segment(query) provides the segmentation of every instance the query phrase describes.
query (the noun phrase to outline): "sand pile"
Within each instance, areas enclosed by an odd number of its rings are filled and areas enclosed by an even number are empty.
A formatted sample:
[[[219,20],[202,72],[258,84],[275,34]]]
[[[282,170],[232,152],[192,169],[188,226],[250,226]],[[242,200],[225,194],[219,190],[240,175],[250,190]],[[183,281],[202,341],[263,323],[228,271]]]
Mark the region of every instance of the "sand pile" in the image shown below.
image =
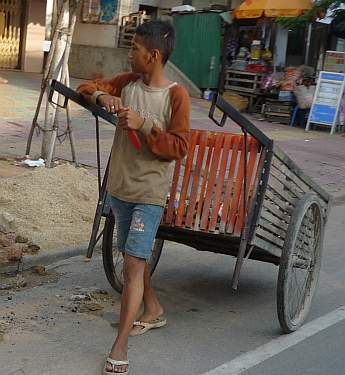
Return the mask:
[[[28,172],[18,176],[2,179],[0,185],[0,215],[8,217],[9,230],[14,231],[17,235],[21,235],[40,246],[42,250],[63,248],[88,243],[98,197],[97,178],[89,173],[86,169],[75,167],[69,164],[64,164],[51,169],[42,168]]]

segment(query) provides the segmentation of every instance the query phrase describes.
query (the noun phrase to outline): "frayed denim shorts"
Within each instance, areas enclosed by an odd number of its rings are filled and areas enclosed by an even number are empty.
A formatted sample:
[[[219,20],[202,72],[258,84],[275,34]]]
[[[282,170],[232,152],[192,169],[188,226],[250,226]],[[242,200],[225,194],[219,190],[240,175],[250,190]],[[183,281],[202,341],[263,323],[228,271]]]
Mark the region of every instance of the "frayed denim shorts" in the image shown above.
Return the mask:
[[[126,202],[111,196],[109,200],[110,205],[115,218],[115,222],[117,233],[117,243],[119,251],[135,257],[149,261],[151,257],[153,247],[153,243],[159,226],[164,209],[162,206],[146,204],[139,204]]]

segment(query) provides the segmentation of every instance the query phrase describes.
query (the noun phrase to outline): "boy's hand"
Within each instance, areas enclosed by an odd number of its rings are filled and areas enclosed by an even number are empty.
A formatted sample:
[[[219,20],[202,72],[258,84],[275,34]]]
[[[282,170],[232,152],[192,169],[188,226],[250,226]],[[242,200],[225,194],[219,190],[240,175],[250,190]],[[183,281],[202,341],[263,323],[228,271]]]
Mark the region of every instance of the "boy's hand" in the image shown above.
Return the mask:
[[[118,114],[119,122],[118,124],[121,128],[126,129],[138,130],[139,129],[143,126],[145,119],[138,115],[136,112],[129,108],[123,108],[119,110]]]
[[[122,102],[120,97],[117,97],[106,94],[98,96],[97,101],[99,105],[105,108],[108,112],[112,113],[116,113],[120,111],[123,107]]]

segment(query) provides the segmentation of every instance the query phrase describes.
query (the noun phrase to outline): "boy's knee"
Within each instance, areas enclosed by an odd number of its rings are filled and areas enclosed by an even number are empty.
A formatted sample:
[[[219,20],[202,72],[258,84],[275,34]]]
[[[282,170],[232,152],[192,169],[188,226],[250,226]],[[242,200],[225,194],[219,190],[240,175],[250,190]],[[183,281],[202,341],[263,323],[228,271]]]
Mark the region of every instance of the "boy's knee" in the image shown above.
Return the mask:
[[[124,267],[123,271],[124,273],[124,277],[127,282],[133,280],[133,278],[139,277],[143,277],[146,263],[147,262],[143,259],[142,259],[132,256],[125,254]]]

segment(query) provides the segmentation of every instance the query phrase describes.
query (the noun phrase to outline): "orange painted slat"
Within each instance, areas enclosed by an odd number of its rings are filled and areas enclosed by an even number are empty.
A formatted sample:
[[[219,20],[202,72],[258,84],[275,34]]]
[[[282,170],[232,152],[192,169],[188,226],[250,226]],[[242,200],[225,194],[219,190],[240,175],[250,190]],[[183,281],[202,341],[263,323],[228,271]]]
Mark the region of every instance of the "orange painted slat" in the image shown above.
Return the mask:
[[[231,208],[228,215],[227,222],[227,230],[226,228],[227,233],[233,233],[235,220],[238,213],[239,200],[241,193],[243,185],[244,166],[245,154],[245,147],[244,140],[243,138],[242,143],[240,159],[238,167],[237,174],[234,181],[235,183],[234,193],[233,195]]]
[[[163,222],[168,225],[172,224],[173,218],[174,218],[175,204],[174,206],[179,179],[179,178],[181,166],[181,160],[179,160],[175,162],[175,166],[173,175],[172,184],[170,191],[170,195],[168,204],[167,209],[167,211],[165,219]]]
[[[247,202],[246,206],[246,210],[248,210],[248,194],[252,185],[252,179],[254,168],[255,167],[258,154],[258,145],[255,139],[251,138],[249,141],[249,145],[248,150],[250,152],[249,159],[247,163],[247,177],[246,194]],[[243,190],[242,188],[242,193],[240,197],[240,203],[237,217],[234,229],[234,234],[240,234],[243,228],[245,216],[244,211]]]
[[[225,231],[227,221],[228,213],[232,205],[232,197],[233,193],[234,177],[238,156],[238,151],[242,144],[242,136],[233,136],[231,144],[231,160],[229,170],[227,177],[227,182],[225,194],[223,202],[223,208],[219,228],[220,232],[224,233]]]
[[[212,158],[214,143],[216,138],[214,133],[210,133],[208,137],[208,148],[207,157],[205,165],[203,177],[200,192],[198,205],[194,224],[194,230],[199,230],[199,225],[201,218],[201,214],[204,202],[204,196],[207,182],[211,159]]]
[[[193,182],[191,190],[190,198],[186,218],[185,226],[191,228],[193,224],[193,221],[196,210],[197,197],[199,188],[199,183],[201,175],[203,163],[204,158],[208,139],[208,132],[204,131],[199,131],[198,147],[197,158],[195,168],[193,175]]]
[[[210,220],[209,225],[209,231],[215,231],[217,223],[218,217],[219,212],[221,205],[222,194],[224,186],[224,180],[226,172],[226,168],[229,160],[229,155],[232,138],[233,136],[230,134],[226,134],[224,138],[222,157],[218,174],[217,180],[217,184],[214,198],[212,207],[213,206]]]
[[[215,189],[215,185],[220,156],[223,145],[224,139],[224,134],[219,132],[216,136],[215,143],[212,160],[210,173],[207,185],[206,194],[204,202],[200,225],[200,229],[207,230],[209,218],[210,218],[210,210],[212,197]]]
[[[260,182],[261,177],[262,169],[264,165],[264,160],[266,156],[266,155],[261,146],[258,145],[258,158],[259,156],[258,162],[256,168],[255,176],[249,194],[248,208],[248,212],[249,212],[253,209],[253,205],[255,202],[256,193]]]
[[[184,210],[185,209],[187,194],[193,163],[195,149],[199,134],[197,130],[196,132],[192,132],[189,149],[188,156],[186,162],[184,174],[181,191],[177,212],[175,223],[176,226],[182,226]]]

